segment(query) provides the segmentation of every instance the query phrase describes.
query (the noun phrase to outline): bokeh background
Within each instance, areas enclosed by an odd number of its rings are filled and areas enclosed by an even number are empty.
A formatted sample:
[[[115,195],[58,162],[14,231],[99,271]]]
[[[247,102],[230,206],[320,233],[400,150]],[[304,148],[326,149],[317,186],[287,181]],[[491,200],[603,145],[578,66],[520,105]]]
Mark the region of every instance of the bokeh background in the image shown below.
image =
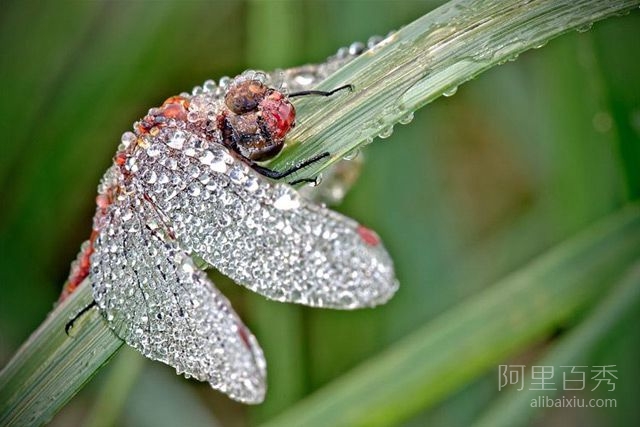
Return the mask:
[[[258,424],[282,412],[445,311],[470,298],[492,283],[640,195],[640,12],[598,23],[588,32],[567,34],[505,65],[493,69],[461,87],[453,97],[440,99],[418,112],[410,125],[397,127],[392,137],[366,146],[363,175],[338,209],[379,231],[395,261],[402,288],[388,305],[374,310],[335,312],[270,302],[219,277],[214,278],[264,346],[269,366],[269,390],[266,402],[259,407],[244,407],[201,384],[176,376],[170,368],[138,360],[134,353],[123,351],[56,416],[51,425],[79,425],[109,419],[124,426],[203,425],[245,426]],[[320,61],[351,42],[398,28],[438,6],[438,1],[247,1],[108,1],[45,2],[4,0],[0,8],[0,206],[0,367],[6,363],[17,348],[42,321],[56,299],[81,242],[89,236],[97,181],[110,163],[121,134],[150,107],[209,78],[238,74],[248,68],[269,70]],[[584,355],[583,365],[617,364],[620,379],[616,392],[603,397],[617,397],[618,409],[545,410],[532,422],[536,425],[640,425],[637,401],[640,390],[640,307],[636,306],[591,353]],[[408,421],[405,425],[467,426],[498,394],[497,367]],[[551,333],[533,347],[522,349],[521,357],[536,357],[556,338]]]

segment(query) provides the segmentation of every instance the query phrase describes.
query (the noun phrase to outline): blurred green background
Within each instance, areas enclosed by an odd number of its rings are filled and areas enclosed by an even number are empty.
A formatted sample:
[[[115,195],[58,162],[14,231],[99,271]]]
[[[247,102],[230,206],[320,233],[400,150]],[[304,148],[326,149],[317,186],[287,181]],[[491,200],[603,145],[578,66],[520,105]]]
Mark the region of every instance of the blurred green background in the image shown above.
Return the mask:
[[[363,175],[338,209],[379,231],[394,259],[401,287],[396,297],[383,308],[350,312],[320,310],[270,302],[219,277],[214,278],[264,347],[269,366],[269,389],[265,405],[245,408],[203,385],[175,376],[171,369],[150,362],[138,363],[134,354],[122,352],[53,420],[53,425],[78,425],[106,409],[118,425],[253,425],[268,420],[450,308],[468,300],[484,288],[640,195],[640,12],[606,20],[587,32],[567,34],[462,86],[452,98],[442,98],[417,113],[410,126],[397,126],[392,137],[367,146]],[[121,133],[152,106],[207,79],[236,74],[248,68],[269,70],[322,61],[340,47],[403,26],[439,5],[437,1],[286,1],[260,2],[78,1],[46,2],[4,0],[0,10],[0,134],[3,140],[0,161],[0,366],[4,364],[52,308],[81,242],[89,236],[97,181],[110,163]],[[635,326],[640,318],[640,306],[636,304],[579,365],[616,364],[620,380],[615,391],[604,395],[618,399],[618,408],[546,410],[536,415],[533,425],[640,425],[637,397],[640,390],[640,335]],[[499,395],[496,368],[406,421],[406,425],[464,426],[474,420]],[[108,410],[112,396],[99,396],[106,383],[115,384],[119,374],[132,381],[121,408]],[[523,348],[517,360],[534,360],[571,325],[561,325],[533,347]],[[108,408],[96,409],[96,399]]]

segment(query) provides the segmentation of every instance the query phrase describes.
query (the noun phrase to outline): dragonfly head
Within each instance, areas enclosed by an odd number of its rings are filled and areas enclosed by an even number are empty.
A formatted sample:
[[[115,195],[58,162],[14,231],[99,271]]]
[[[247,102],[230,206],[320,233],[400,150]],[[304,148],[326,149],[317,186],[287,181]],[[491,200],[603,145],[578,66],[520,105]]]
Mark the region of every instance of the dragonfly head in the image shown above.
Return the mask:
[[[231,85],[225,96],[225,104],[229,111],[226,117],[226,128],[225,143],[232,147],[243,156],[251,160],[260,161],[272,158],[279,153],[283,146],[286,135],[295,126],[295,108],[283,93],[267,86],[258,80],[247,79],[239,81]]]

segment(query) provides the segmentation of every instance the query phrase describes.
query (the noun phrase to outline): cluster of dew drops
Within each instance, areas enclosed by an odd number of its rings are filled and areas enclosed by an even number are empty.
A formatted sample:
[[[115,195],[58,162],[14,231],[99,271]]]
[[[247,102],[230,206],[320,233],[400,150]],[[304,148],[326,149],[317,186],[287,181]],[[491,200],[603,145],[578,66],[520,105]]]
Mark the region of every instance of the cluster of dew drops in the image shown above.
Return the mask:
[[[392,30],[386,37],[378,36],[372,36],[364,43],[359,41],[352,43],[347,47],[342,47],[324,63],[313,66],[313,72],[305,72],[292,69],[296,74],[288,75],[289,70],[279,70],[269,73],[253,70],[247,70],[241,74],[257,81],[258,80],[267,85],[271,86],[284,93],[293,90],[307,89],[325,78],[353,59],[368,51],[374,51],[394,40],[396,32]],[[202,120],[202,112],[207,110],[204,105],[199,109],[199,102],[210,102],[210,97],[223,98],[230,85],[234,79],[228,76],[223,76],[218,81],[212,80],[207,80],[200,86],[195,86],[190,93],[184,92],[179,95],[190,98],[191,107],[186,120],[193,123]],[[384,125],[384,119],[377,119],[371,123],[380,129],[376,136],[382,139],[389,138],[393,132],[393,125]],[[342,155],[344,161],[352,161],[357,159],[360,153],[359,146],[370,144],[375,136],[367,136],[361,144]],[[401,124],[409,124],[413,119],[413,112],[410,112],[397,121]],[[133,135],[130,131],[122,136],[123,147],[129,144],[129,140]],[[319,186],[323,181],[323,175],[319,174],[314,182],[309,186]],[[344,194],[344,189],[338,189],[337,193]],[[337,184],[330,178],[332,187]],[[330,203],[334,203],[340,200],[334,200]],[[304,66],[299,69],[310,68]],[[151,109],[149,113],[154,113]]]

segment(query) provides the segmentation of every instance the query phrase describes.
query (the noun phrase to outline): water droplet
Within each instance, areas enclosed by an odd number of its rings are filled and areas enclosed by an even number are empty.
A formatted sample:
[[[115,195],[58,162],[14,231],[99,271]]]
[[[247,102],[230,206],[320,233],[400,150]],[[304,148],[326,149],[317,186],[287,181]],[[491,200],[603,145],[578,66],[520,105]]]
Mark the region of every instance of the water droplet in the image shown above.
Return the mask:
[[[349,55],[349,49],[345,47],[342,47],[337,51],[336,56],[339,59],[343,59],[348,57]]]
[[[249,176],[248,176],[247,180],[244,185],[245,189],[250,192],[254,192],[258,190],[259,186],[258,180],[255,176],[251,175]]]
[[[228,175],[231,181],[236,184],[240,184],[244,183],[247,179],[247,175],[246,175],[243,167],[239,164],[233,167],[228,171]]]
[[[413,112],[409,112],[409,113],[402,117],[398,120],[400,124],[406,124],[410,123],[413,119],[414,118],[414,114]]]
[[[297,193],[291,189],[284,186],[278,186],[275,191],[275,199],[272,205],[277,209],[282,210],[286,210],[297,209],[301,204]]]
[[[365,49],[365,45],[361,42],[354,42],[349,46],[348,50],[350,55],[357,55],[361,54],[364,50]]]
[[[211,80],[208,80],[204,82],[203,87],[204,92],[209,93],[215,92],[217,85],[215,81]]]
[[[458,89],[457,85],[448,89],[443,92],[443,96],[448,97],[450,97],[456,94]]]
[[[393,132],[393,126],[389,126],[383,129],[382,129],[378,135],[379,138],[384,139],[385,139],[391,136]]]
[[[184,143],[186,139],[186,135],[181,131],[176,131],[170,138],[168,143],[167,145],[172,148],[177,149],[179,150],[183,148]]]
[[[135,134],[132,132],[126,131],[128,132],[123,133],[122,138],[121,136],[121,141],[125,148],[130,146],[131,144],[135,142],[137,138]]]
[[[312,84],[315,81],[316,77],[313,73],[301,73],[294,77],[294,81],[299,85],[303,86],[307,86]]]
[[[225,89],[228,87],[232,80],[229,76],[224,76],[219,79],[219,85],[221,89]]]
[[[360,152],[361,151],[357,148],[354,148],[346,153],[343,157],[343,159],[349,161],[353,160],[357,158]]]
[[[188,121],[193,123],[198,121],[200,118],[199,114],[195,111],[190,111],[187,115],[187,119]]]
[[[256,71],[254,75],[254,79],[259,81],[264,84],[267,84],[269,79],[269,77],[265,72],[261,71]]]
[[[201,193],[201,187],[198,185],[194,183],[193,183],[189,185],[188,190],[189,195],[193,197],[198,197]]]

